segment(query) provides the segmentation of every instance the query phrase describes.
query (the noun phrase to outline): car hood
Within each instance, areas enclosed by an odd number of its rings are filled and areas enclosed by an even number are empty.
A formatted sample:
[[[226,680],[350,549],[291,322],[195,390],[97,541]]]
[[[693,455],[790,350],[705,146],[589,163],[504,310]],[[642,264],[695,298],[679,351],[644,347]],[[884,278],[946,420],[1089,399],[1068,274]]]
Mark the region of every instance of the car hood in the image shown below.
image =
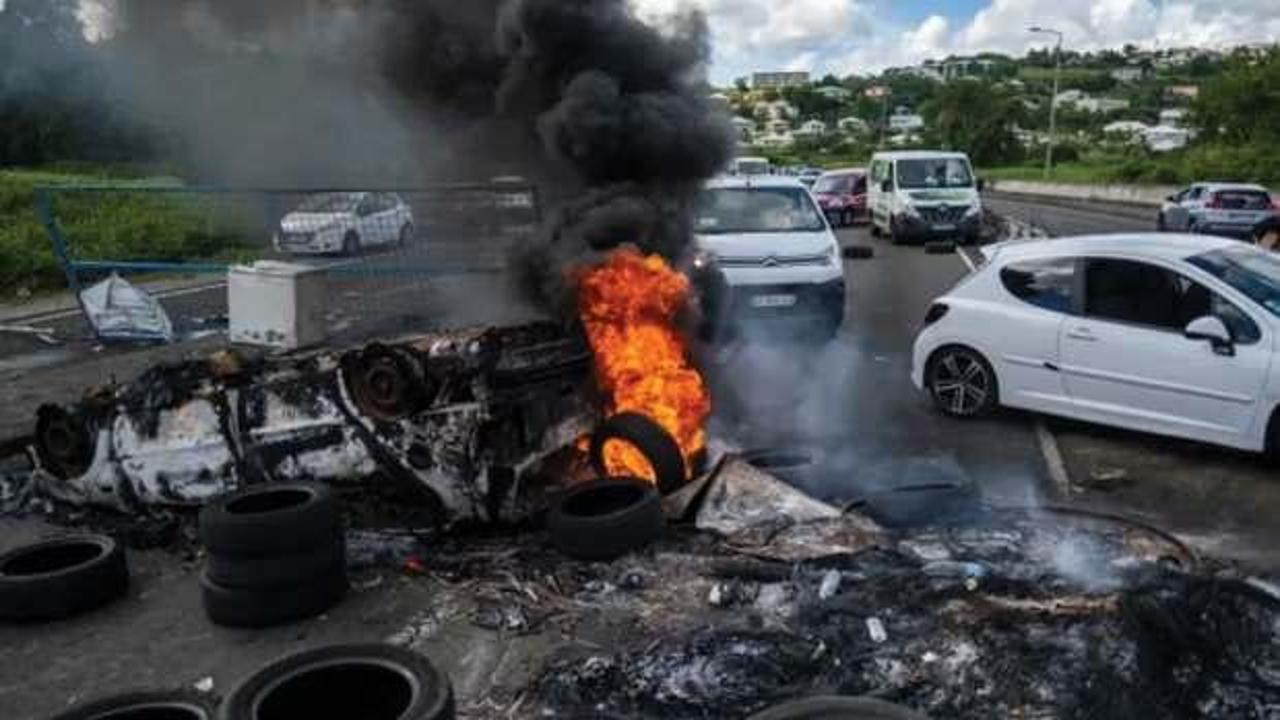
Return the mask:
[[[753,258],[811,256],[829,252],[834,244],[834,237],[827,231],[812,232],[758,233],[697,235],[696,240],[700,249],[711,252],[722,258]]]
[[[329,212],[321,213],[295,212],[287,215],[281,220],[281,229],[286,232],[314,232],[344,223],[351,222],[354,216],[350,213]]]

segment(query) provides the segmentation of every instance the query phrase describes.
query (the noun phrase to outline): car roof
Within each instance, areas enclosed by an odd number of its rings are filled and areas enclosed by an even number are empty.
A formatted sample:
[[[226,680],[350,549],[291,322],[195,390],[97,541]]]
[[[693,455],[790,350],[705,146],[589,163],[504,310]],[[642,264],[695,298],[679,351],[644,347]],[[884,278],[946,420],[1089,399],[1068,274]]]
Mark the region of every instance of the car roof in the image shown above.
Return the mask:
[[[946,151],[914,150],[909,151],[897,151],[874,153],[873,159],[895,160],[906,159],[958,158],[968,159],[966,153]]]
[[[1117,234],[1082,236],[1030,241],[1015,241],[992,246],[1000,260],[1034,259],[1067,256],[1083,256],[1092,254],[1133,256],[1170,261],[1180,261],[1198,254],[1231,247],[1248,247],[1239,241],[1211,236],[1164,233],[1123,233]]]
[[[796,177],[773,175],[738,175],[736,176],[723,176],[710,180],[707,184],[707,188],[711,189],[758,188],[805,188]]]
[[[826,171],[828,172],[823,173],[823,177],[834,176],[859,175],[865,175],[867,172],[865,168],[842,168]]]
[[[1214,182],[1204,182],[1195,184],[1213,190],[1243,190],[1263,192],[1267,192],[1266,188],[1258,184],[1244,183]]]

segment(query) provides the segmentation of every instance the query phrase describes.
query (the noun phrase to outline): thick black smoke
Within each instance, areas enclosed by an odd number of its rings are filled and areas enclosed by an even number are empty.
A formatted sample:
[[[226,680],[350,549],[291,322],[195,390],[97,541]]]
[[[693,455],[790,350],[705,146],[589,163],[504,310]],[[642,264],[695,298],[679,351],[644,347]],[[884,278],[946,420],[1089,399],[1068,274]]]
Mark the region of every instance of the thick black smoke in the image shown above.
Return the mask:
[[[638,20],[626,0],[361,0],[310,3],[299,0],[114,0],[118,48],[131,94],[154,123],[176,129],[195,165],[223,181],[307,185],[359,182],[386,185],[437,180],[481,180],[498,175],[523,175],[537,184],[552,208],[541,241],[525,248],[520,263],[526,285],[540,300],[563,301],[565,272],[592,253],[628,242],[677,260],[691,237],[686,211],[699,185],[729,161],[733,135],[726,119],[709,105],[701,79],[708,56],[706,20],[695,12],[673,18],[662,31]]]

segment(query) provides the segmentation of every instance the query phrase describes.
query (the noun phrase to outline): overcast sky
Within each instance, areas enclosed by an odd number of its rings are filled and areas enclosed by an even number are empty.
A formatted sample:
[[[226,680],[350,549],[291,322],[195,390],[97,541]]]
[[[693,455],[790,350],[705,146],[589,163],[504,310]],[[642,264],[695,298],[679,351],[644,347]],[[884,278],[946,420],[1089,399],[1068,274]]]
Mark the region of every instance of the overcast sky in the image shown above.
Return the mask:
[[[1129,42],[1145,47],[1220,46],[1280,40],[1280,0],[632,0],[644,14],[659,15],[691,5],[705,9],[714,35],[713,81],[723,85],[754,70],[801,69],[819,73],[866,73],[948,55],[990,51],[1020,54],[1047,41],[1025,32],[1031,24],[1053,27],[1066,33],[1066,45],[1074,49],[1117,47]]]

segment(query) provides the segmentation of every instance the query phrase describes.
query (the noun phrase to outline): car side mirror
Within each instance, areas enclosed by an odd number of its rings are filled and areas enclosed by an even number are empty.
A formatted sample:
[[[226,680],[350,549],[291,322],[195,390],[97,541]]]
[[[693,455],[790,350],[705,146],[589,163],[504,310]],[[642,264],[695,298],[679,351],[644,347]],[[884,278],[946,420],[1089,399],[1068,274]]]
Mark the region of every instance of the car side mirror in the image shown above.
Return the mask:
[[[1233,339],[1229,329],[1222,319],[1216,316],[1204,316],[1194,320],[1185,327],[1184,334],[1187,339],[1195,341],[1206,341],[1210,343],[1215,353],[1225,356],[1235,356],[1235,351]]]
[[[892,180],[885,179],[881,184],[881,191],[885,193],[889,193],[893,192],[893,185]]]

